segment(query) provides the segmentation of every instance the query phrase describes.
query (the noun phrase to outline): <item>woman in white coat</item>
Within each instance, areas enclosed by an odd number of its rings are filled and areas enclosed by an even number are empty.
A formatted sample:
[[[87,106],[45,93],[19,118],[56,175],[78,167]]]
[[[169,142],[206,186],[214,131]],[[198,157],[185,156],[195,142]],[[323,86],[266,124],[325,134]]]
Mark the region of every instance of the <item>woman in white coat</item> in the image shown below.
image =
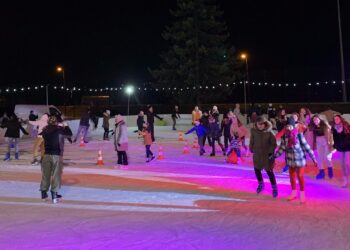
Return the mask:
[[[127,126],[124,117],[120,115],[117,115],[115,119],[114,142],[115,149],[117,152],[118,156],[118,160],[117,164],[121,166],[121,165],[125,166],[128,165],[128,160],[126,151],[128,150],[128,137]]]

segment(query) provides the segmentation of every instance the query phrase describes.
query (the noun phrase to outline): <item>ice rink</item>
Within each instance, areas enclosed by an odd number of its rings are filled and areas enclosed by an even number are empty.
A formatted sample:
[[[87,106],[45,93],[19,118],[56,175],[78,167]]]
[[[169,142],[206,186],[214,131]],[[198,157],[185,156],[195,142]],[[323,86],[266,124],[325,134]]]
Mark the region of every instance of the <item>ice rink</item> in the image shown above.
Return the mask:
[[[40,198],[39,185],[41,177],[40,166],[31,166],[33,139],[27,138],[20,142],[21,159],[8,162],[0,162],[0,250],[19,249],[71,249],[196,249],[230,250],[237,249],[334,249],[341,250],[350,249],[349,231],[350,227],[350,188],[340,188],[341,177],[337,154],[334,155],[335,171],[335,178],[318,181],[314,180],[317,170],[310,163],[306,170],[306,204],[301,205],[298,199],[289,203],[286,199],[290,192],[289,176],[280,172],[284,164],[284,156],[279,157],[275,171],[278,183],[279,195],[277,199],[272,198],[268,177],[264,173],[265,187],[264,193],[258,196],[255,192],[257,184],[252,166],[252,160],[250,156],[238,165],[225,163],[225,158],[218,148],[216,157],[209,157],[210,147],[206,146],[206,154],[200,158],[198,150],[192,147],[194,135],[186,135],[190,148],[190,154],[183,154],[184,141],[178,141],[178,131],[172,131],[170,127],[156,127],[156,142],[151,149],[157,156],[159,145],[163,146],[165,159],[145,163],[145,151],[142,139],[138,139],[131,126],[129,130],[129,169],[115,169],[117,158],[112,141],[102,141],[102,128],[92,132],[92,140],[84,147],[66,142],[64,160],[64,170],[61,193],[65,199],[60,203],[43,202]],[[104,166],[96,166],[98,149],[102,150]],[[2,143],[0,153],[4,156],[7,145]]]

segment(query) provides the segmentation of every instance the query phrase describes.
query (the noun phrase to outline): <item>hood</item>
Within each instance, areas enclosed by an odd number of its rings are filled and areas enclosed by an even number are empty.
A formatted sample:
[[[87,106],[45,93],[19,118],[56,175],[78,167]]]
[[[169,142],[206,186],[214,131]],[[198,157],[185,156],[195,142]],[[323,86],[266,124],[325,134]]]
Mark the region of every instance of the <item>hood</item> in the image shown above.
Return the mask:
[[[267,120],[264,121],[264,122],[266,126],[267,127],[263,130],[262,131],[257,128],[256,123],[254,124],[254,128],[258,131],[264,132],[268,132],[272,131],[272,123]]]

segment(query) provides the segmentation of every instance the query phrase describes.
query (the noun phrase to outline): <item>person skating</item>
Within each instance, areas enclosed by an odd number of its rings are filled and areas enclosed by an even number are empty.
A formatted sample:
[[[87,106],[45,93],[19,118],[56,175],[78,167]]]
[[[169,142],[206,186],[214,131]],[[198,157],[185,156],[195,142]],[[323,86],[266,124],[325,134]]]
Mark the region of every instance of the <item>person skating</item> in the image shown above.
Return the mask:
[[[117,115],[115,119],[115,125],[114,142],[115,150],[117,151],[118,159],[117,164],[123,169],[125,169],[128,164],[128,159],[126,151],[128,150],[128,137],[127,126],[124,117],[120,115]]]
[[[103,113],[103,124],[102,126],[104,130],[103,140],[109,140],[109,124],[110,114],[110,110],[106,109]]]
[[[249,148],[246,146],[245,139],[248,134],[249,131],[248,130],[242,123],[236,115],[233,115],[231,118],[231,124],[230,133],[232,137],[233,137],[236,132],[238,133],[239,137],[241,140],[242,147],[245,149],[245,156],[248,157],[249,155]]]
[[[62,197],[58,194],[61,184],[61,180],[63,168],[62,146],[60,140],[60,136],[72,136],[72,132],[68,126],[64,121],[59,127],[56,116],[50,116],[48,121],[48,125],[44,128],[41,134],[44,139],[45,153],[41,164],[42,176],[40,187],[41,194],[41,198],[44,200],[48,198],[47,192],[48,192],[50,188],[51,194],[52,202],[57,203],[59,198]]]
[[[199,149],[200,156],[201,156],[205,153],[204,146],[204,139],[206,135],[207,132],[205,127],[199,122],[201,121],[195,121],[194,124],[195,126],[189,130],[185,133],[186,135],[192,133],[194,131],[196,131],[196,134],[198,138],[198,143],[200,148]]]
[[[232,121],[229,117],[225,116],[222,121],[221,124],[221,133],[222,133],[224,137],[224,142],[225,150],[227,153],[227,150],[232,138],[231,131],[231,127]],[[231,117],[233,114],[232,112]]]
[[[174,109],[171,116],[173,121],[173,128],[171,129],[176,130],[176,120],[181,118],[180,114],[179,113],[179,109],[177,105],[175,105]]]
[[[209,140],[211,144],[212,150],[210,156],[215,156],[215,141],[217,141],[224,155],[226,154],[224,147],[224,146],[221,142],[221,136],[219,124],[216,121],[214,117],[210,115],[209,118],[209,122],[207,134]]]
[[[11,159],[11,147],[13,146],[15,150],[15,159],[19,161],[19,149],[20,131],[24,132],[22,133],[28,136],[28,132],[22,127],[21,123],[18,118],[15,114],[12,114],[9,119],[5,124],[1,125],[1,128],[6,128],[6,131],[4,137],[8,137],[8,143],[7,152],[5,156],[4,161],[12,160]]]
[[[29,124],[30,124],[33,126],[37,127],[38,133],[34,143],[33,152],[33,161],[30,163],[33,165],[37,165],[42,161],[44,154],[44,140],[41,134],[41,132],[44,130],[42,129],[48,125],[48,120],[49,118],[47,114],[45,114],[41,116],[41,118],[37,121],[33,121],[29,120]],[[40,162],[38,159],[38,150],[40,147],[40,153],[41,157],[40,158]]]
[[[220,114],[217,106],[214,105],[212,108],[212,110],[210,110],[209,115],[210,115],[215,119],[216,123],[219,123],[219,120]]]
[[[277,145],[274,135],[272,132],[272,124],[263,117],[258,117],[255,122],[254,126],[251,130],[251,134],[249,147],[251,152],[253,153],[253,157],[254,171],[258,182],[258,186],[255,193],[260,194],[264,189],[264,183],[262,175],[262,170],[265,170],[269,177],[272,189],[272,195],[275,199],[278,195],[278,192],[276,180],[273,170],[274,166],[274,160],[272,156]]]
[[[145,125],[144,116],[144,112],[141,110],[138,115],[137,120],[137,124],[138,130],[134,132],[140,132],[138,133],[142,132],[143,128],[144,123]]]
[[[148,124],[146,123],[144,123],[143,126],[143,128],[140,134],[141,134],[144,140],[144,143],[146,152],[146,156],[147,160],[146,161],[147,163],[153,160],[155,157],[151,150],[152,140],[151,134],[148,128]]]
[[[295,125],[295,120],[290,116],[287,121],[286,129],[286,133],[282,136],[281,140],[281,144],[276,152],[273,156],[274,159],[285,153],[285,159],[286,163],[289,167],[290,183],[291,183],[292,191],[290,195],[287,199],[289,201],[296,199],[296,178],[297,176],[300,188],[300,202],[303,203],[305,202],[305,190],[304,173],[304,169],[306,165],[306,152],[313,161],[315,166],[317,167],[317,163],[313,152],[311,148],[308,144],[303,134],[299,132]]]
[[[237,158],[237,164],[239,160],[242,160],[241,155],[241,146],[242,142],[240,138],[239,137],[238,133],[236,132],[233,137],[230,141],[230,145],[226,152],[226,156],[228,157],[226,160],[227,162],[230,157],[231,153],[234,152],[236,154]]]
[[[153,142],[155,141],[154,130],[154,117],[158,118],[159,120],[163,120],[163,118],[158,116],[155,112],[154,114],[153,107],[150,105],[148,105],[147,114],[146,112],[148,126],[151,133],[152,141]]]
[[[342,171],[342,175],[343,181],[341,187],[346,188],[349,183],[350,169],[350,126],[348,122],[340,115],[335,115],[333,119],[333,123],[332,130],[334,142],[334,148],[336,149],[340,156],[340,162]]]
[[[205,134],[203,141],[203,147],[205,144],[206,140],[208,140],[208,144],[211,148],[211,143],[210,139],[207,135],[209,131],[209,112],[205,110],[204,112],[203,110],[203,114],[200,119],[200,121],[199,119],[201,125],[205,128],[206,132],[206,136]]]
[[[86,110],[81,117],[79,124],[79,127],[75,137],[73,141],[75,143],[82,132],[82,135],[84,143],[88,143],[87,138],[87,134],[89,129],[90,123],[90,110]]]
[[[318,115],[314,115],[311,120],[309,127],[310,131],[312,131],[312,145],[310,145],[313,150],[317,149],[318,164],[319,172],[316,177],[316,179],[324,179],[325,177],[324,163],[326,163],[328,170],[328,176],[331,180],[333,177],[332,154],[333,152],[333,137],[330,126],[327,121],[321,119]]]

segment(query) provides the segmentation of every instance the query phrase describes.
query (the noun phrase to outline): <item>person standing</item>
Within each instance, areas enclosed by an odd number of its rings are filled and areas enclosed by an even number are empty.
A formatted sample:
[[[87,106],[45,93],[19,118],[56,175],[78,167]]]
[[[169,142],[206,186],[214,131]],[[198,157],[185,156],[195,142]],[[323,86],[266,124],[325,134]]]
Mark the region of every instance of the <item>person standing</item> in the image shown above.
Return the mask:
[[[203,142],[203,147],[205,144],[207,138],[208,140],[208,145],[211,146],[211,140],[209,136],[207,135],[209,132],[209,112],[205,110],[204,112],[203,110],[203,115],[201,117],[199,121],[201,125],[205,128],[206,134],[204,135]],[[195,126],[195,123],[194,124]]]
[[[63,168],[62,146],[60,140],[60,136],[72,136],[72,132],[68,126],[64,121],[60,127],[55,116],[50,116],[48,121],[48,125],[44,128],[41,134],[44,139],[45,153],[41,164],[42,176],[40,187],[41,194],[41,198],[45,201],[48,197],[47,193],[51,186],[51,197],[53,203],[57,203],[59,198],[62,197],[58,193],[61,185],[61,181]]]
[[[207,132],[208,140],[210,141],[212,149],[210,156],[215,156],[215,141],[217,141],[224,155],[226,154],[226,152],[224,148],[224,146],[221,142],[221,133],[219,125],[216,121],[214,117],[211,114],[209,117],[208,134]]]
[[[220,115],[217,105],[216,107],[215,104],[210,112],[210,115],[214,118],[216,123],[219,123],[219,119]]]
[[[287,199],[289,201],[296,199],[296,178],[297,176],[300,188],[300,203],[305,203],[305,190],[304,173],[304,169],[306,165],[306,152],[314,162],[315,167],[317,167],[316,159],[312,150],[305,139],[304,135],[298,131],[298,130],[295,126],[295,121],[292,117],[288,117],[287,121],[285,134],[282,136],[281,143],[278,149],[272,158],[277,158],[285,152],[285,159],[286,163],[289,167],[289,172],[290,180],[292,191],[290,195]]]
[[[195,106],[194,110],[192,112],[192,125],[196,124],[195,123],[195,121],[199,121],[200,120],[202,116],[202,112],[199,108],[198,106]]]
[[[4,136],[8,138],[8,143],[7,152],[5,156],[4,161],[6,161],[11,160],[10,153],[10,152],[12,145],[15,149],[15,159],[19,161],[19,146],[18,146],[20,138],[20,132],[21,130],[24,134],[28,135],[27,131],[22,127],[21,123],[18,118],[15,114],[10,115],[10,120],[5,123],[6,124],[1,125],[1,128],[7,128],[7,129]]]
[[[42,161],[44,154],[44,140],[41,134],[41,132],[44,130],[42,129],[48,125],[48,118],[49,118],[47,114],[45,114],[41,116],[40,120],[36,121],[30,121],[29,119],[29,124],[38,128],[38,133],[34,143],[33,152],[33,161],[30,163],[33,165],[37,165]],[[38,157],[38,150],[40,147],[40,151],[41,157],[39,162]]]
[[[72,141],[75,142],[76,142],[79,136],[83,133],[82,138],[83,136],[84,143],[88,143],[87,139],[87,135],[90,124],[89,122],[90,120],[90,110],[86,110],[81,117],[78,130],[74,140]]]
[[[339,152],[340,156],[340,160],[342,172],[342,176],[343,180],[341,187],[346,188],[349,183],[350,169],[350,126],[348,122],[340,115],[335,115],[333,119],[333,123],[332,130],[334,142],[334,148]]]
[[[155,159],[155,157],[152,152],[151,149],[152,141],[151,134],[148,129],[148,125],[149,124],[145,123],[143,124],[143,128],[140,134],[141,134],[144,140],[144,143],[146,152],[146,156],[147,160],[146,161],[147,163]]]
[[[159,120],[163,120],[163,118],[159,117],[155,112],[154,114],[153,107],[150,105],[148,105],[148,109],[146,114],[147,118],[147,122],[148,124],[149,130],[151,133],[152,142],[156,141],[155,140],[154,131],[154,117],[158,118]]]
[[[173,130],[176,130],[176,120],[181,118],[179,113],[179,109],[177,105],[175,105],[174,109],[171,116],[173,121]]]
[[[115,119],[114,144],[116,152],[117,150],[118,159],[117,163],[122,169],[126,169],[126,167],[128,164],[128,159],[126,151],[128,150],[128,135],[127,126],[124,117],[120,115],[117,115]]]
[[[317,149],[318,164],[319,172],[316,177],[316,179],[324,179],[325,177],[324,163],[326,163],[328,170],[328,176],[331,180],[333,177],[332,154],[333,148],[333,137],[331,132],[331,128],[326,121],[321,119],[318,115],[314,115],[311,120],[309,127],[310,131],[312,131],[312,143],[311,147],[313,150]]]
[[[102,128],[103,126],[104,130],[103,140],[109,140],[109,124],[110,114],[110,110],[106,109],[103,113],[103,123]]]
[[[231,134],[231,127],[232,121],[228,116],[224,117],[221,123],[221,133],[223,134],[224,138],[225,153],[227,150],[232,138],[233,138]],[[232,114],[233,116],[233,113]]]
[[[278,195],[278,192],[276,180],[273,170],[274,164],[274,159],[270,156],[273,156],[274,151],[277,145],[274,135],[272,132],[272,124],[261,116],[257,118],[253,128],[251,130],[250,144],[249,145],[250,150],[253,154],[253,161],[255,174],[258,182],[258,186],[255,193],[259,194],[263,191],[264,187],[264,183],[261,171],[265,170],[269,177],[272,189],[272,195],[275,199]]]

